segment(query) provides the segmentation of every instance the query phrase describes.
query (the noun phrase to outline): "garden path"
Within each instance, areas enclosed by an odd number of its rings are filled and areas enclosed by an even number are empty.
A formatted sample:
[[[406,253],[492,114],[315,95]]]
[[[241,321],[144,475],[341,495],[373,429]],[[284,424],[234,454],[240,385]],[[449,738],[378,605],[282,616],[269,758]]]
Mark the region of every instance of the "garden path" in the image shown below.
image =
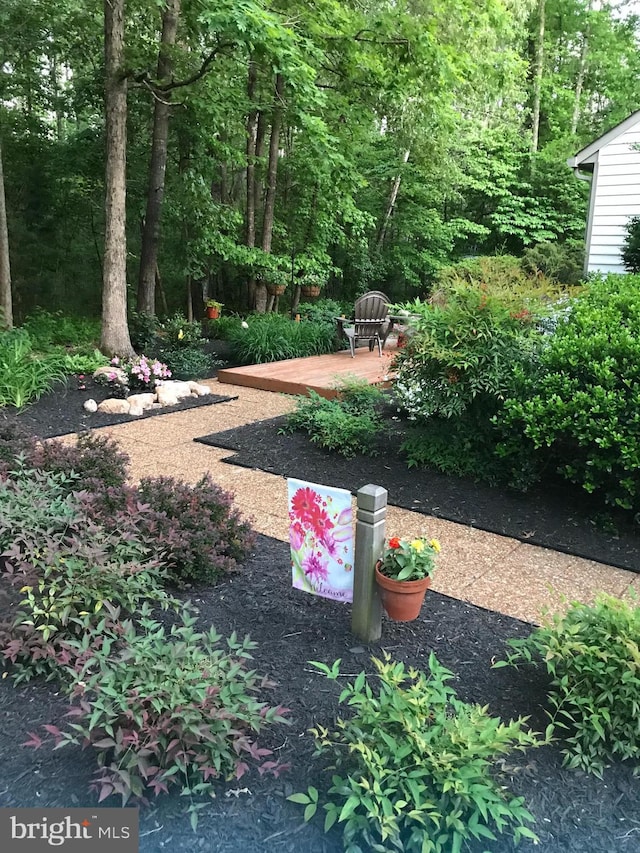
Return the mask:
[[[406,536],[432,535],[440,540],[443,549],[432,588],[449,596],[530,622],[539,622],[543,606],[559,609],[558,594],[573,600],[591,602],[600,590],[619,596],[628,595],[632,588],[640,596],[640,575],[589,560],[558,552],[442,519],[389,506],[386,530]],[[284,414],[294,408],[295,398],[247,387],[236,387],[237,399],[213,406],[198,408],[105,428],[131,457],[132,476],[170,476],[194,482],[206,472],[223,488],[234,493],[237,505],[243,514],[251,519],[257,532],[285,541],[289,538],[286,481],[282,476],[222,463],[232,452],[196,443],[192,439],[208,433],[225,430]],[[222,393],[224,389],[216,380],[207,380],[214,393]]]

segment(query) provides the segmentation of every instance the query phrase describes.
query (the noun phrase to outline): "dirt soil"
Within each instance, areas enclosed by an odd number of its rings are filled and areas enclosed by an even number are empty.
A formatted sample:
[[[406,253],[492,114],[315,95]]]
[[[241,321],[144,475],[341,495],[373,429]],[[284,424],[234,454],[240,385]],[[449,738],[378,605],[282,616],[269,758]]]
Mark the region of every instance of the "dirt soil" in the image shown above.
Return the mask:
[[[254,653],[255,668],[278,682],[263,698],[290,708],[289,724],[270,729],[263,740],[291,770],[275,779],[251,772],[238,783],[220,784],[217,796],[201,813],[197,835],[191,832],[180,796],[162,796],[141,810],[141,852],[205,850],[214,853],[338,853],[342,848],[339,832],[324,835],[320,819],[305,825],[301,808],[285,798],[312,785],[325,791],[331,780],[320,760],[314,757],[309,727],[319,723],[330,726],[339,712],[337,699],[341,686],[320,676],[307,662],[342,660],[342,673],[352,678],[363,669],[372,670],[370,656],[387,650],[394,658],[424,669],[430,652],[455,673],[454,686],[463,700],[489,705],[492,712],[506,718],[529,715],[532,729],[545,729],[546,678],[539,671],[491,670],[491,662],[504,656],[506,639],[528,634],[528,624],[429,591],[419,620],[405,625],[384,620],[382,641],[366,648],[350,634],[350,606],[306,595],[291,588],[288,546],[262,535],[241,570],[214,588],[192,589],[189,596],[199,609],[202,628],[214,625],[222,635],[250,633],[258,645]],[[516,504],[508,511],[498,492],[464,482],[445,489],[447,478],[406,472],[395,459],[361,460],[337,463],[300,436],[278,439],[276,422],[228,434],[225,439],[244,443],[242,464],[306,476],[311,480],[357,488],[368,482],[380,482],[389,489],[391,501],[423,511],[435,511],[493,529],[532,531],[546,542],[557,541],[556,529],[565,530],[586,522],[564,510],[563,526],[543,524],[555,514],[534,514],[530,503]],[[544,853],[633,853],[640,837],[640,801],[631,767],[620,762],[604,772],[604,780],[562,768],[560,746],[554,745],[509,758],[495,769],[501,783],[527,800]],[[0,680],[0,806],[96,806],[96,797],[87,788],[96,767],[91,752],[72,747],[53,752],[48,745],[36,751],[21,745],[44,724],[62,724],[68,705],[55,686],[37,681],[15,687],[7,673]],[[509,840],[467,848],[474,853],[513,851]],[[419,476],[419,485],[410,489],[411,478]],[[35,423],[39,404],[29,411]],[[0,597],[0,606],[6,613],[9,603]],[[119,807],[113,799],[104,805]],[[519,849],[532,849],[526,841]]]

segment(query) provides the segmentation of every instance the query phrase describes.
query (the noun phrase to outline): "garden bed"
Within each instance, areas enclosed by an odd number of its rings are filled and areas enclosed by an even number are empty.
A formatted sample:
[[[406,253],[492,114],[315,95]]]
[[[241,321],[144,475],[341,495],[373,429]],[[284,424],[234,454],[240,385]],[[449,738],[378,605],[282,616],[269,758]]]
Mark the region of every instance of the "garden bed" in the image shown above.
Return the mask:
[[[389,503],[407,509],[436,516],[478,528],[633,571],[639,572],[640,530],[623,512],[604,512],[602,504],[582,490],[564,481],[551,481],[526,493],[522,493],[424,469],[409,469],[397,452],[403,433],[403,421],[389,420],[389,437],[378,439],[378,456],[362,456],[346,459],[333,454],[310,442],[305,433],[282,434],[286,416],[195,439],[203,443],[236,451],[225,462],[285,476],[301,477],[317,483],[355,490],[368,483],[384,486],[389,492]]]
[[[238,397],[211,394],[203,397],[191,397],[180,400],[176,406],[155,408],[145,411],[141,417],[134,417],[124,414],[88,413],[82,407],[86,400],[92,399],[99,403],[113,395],[113,390],[96,382],[91,378],[79,379],[73,375],[64,382],[56,384],[55,388],[21,411],[17,411],[11,407],[0,408],[0,422],[17,421],[32,434],[42,438],[50,438],[93,428],[112,426],[140,419],[228,401]]]
[[[542,708],[546,685],[544,677],[509,669],[491,670],[492,661],[505,655],[505,640],[529,633],[527,624],[429,591],[419,620],[407,625],[384,622],[382,642],[366,649],[350,635],[350,607],[291,590],[288,548],[283,543],[261,536],[241,572],[215,588],[191,590],[190,598],[199,608],[203,627],[214,625],[224,635],[249,632],[258,645],[254,653],[255,667],[279,682],[266,699],[290,707],[290,726],[279,726],[267,732],[268,743],[291,769],[277,779],[252,773],[235,782],[220,786],[217,798],[201,812],[197,835],[193,834],[183,813],[185,798],[163,796],[141,811],[141,852],[203,850],[219,853],[255,853],[268,851],[330,853],[341,851],[339,834],[323,835],[320,819],[306,826],[300,807],[286,801],[287,794],[324,784],[307,729],[318,723],[331,723],[336,713],[339,685],[325,679],[306,663],[312,659],[330,663],[342,657],[342,671],[349,676],[372,668],[368,657],[385,649],[395,658],[425,669],[430,651],[457,675],[454,686],[462,699],[490,705],[491,711],[504,717],[532,714],[531,726],[539,730],[547,724]],[[630,767],[619,764],[605,772],[604,780],[561,768],[559,746],[535,750],[501,763],[500,780],[525,798],[536,819],[535,830],[543,841],[539,849],[551,853],[629,853],[636,848],[640,821],[640,805]],[[19,745],[42,724],[63,722],[67,704],[51,685],[35,682],[15,688],[8,677],[0,681],[0,749],[4,758],[0,795],[1,806],[95,806],[96,799],[86,788],[95,768],[91,753],[72,746],[55,752],[47,745],[36,751]],[[512,851],[509,841],[477,846],[476,850]],[[118,806],[113,798],[104,805]]]

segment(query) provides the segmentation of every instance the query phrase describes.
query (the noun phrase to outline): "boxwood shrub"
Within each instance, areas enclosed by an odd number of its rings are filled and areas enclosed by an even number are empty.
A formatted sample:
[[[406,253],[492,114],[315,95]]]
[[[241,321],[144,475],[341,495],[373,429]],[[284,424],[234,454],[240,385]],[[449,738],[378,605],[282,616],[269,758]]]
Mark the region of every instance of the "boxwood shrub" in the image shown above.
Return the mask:
[[[538,367],[522,396],[506,399],[500,421],[529,446],[530,453],[543,453],[565,478],[583,487],[586,491],[599,493],[607,503],[638,512],[640,508],[640,276],[610,275],[596,279],[573,301],[570,311],[549,338],[549,345],[542,350]]]

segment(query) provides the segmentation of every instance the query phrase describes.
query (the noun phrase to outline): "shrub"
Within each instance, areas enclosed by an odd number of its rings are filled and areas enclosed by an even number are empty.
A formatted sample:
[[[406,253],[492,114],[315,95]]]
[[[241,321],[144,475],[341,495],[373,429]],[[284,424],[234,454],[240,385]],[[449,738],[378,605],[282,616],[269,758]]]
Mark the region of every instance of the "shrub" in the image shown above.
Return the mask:
[[[87,489],[100,490],[113,486],[122,486],[125,482],[128,474],[129,456],[121,451],[117,443],[109,437],[93,433],[82,433],[77,436],[75,446],[59,441],[50,441],[37,446],[30,457],[30,462],[34,467],[54,473],[75,473],[78,479],[73,484],[74,489]]]
[[[188,349],[196,347],[200,347],[204,344],[205,339],[202,333],[202,327],[200,323],[196,321],[189,322],[182,313],[177,313],[166,319],[161,325],[160,330],[162,346],[168,350],[175,350],[183,348]]]
[[[325,830],[342,823],[344,849],[358,851],[365,844],[369,850],[441,853],[462,849],[462,843],[474,839],[495,839],[495,832],[512,834],[516,842],[522,837],[537,839],[525,824],[534,820],[523,804],[523,798],[510,796],[492,777],[491,769],[496,757],[542,743],[537,736],[525,731],[523,718],[505,724],[489,715],[487,707],[471,706],[459,700],[447,681],[454,677],[431,653],[429,660],[429,676],[394,662],[387,653],[383,661],[373,659],[378,678],[369,680],[364,672],[344,688],[339,699],[354,709],[354,717],[339,721],[334,733],[321,726],[311,730],[316,740],[316,755],[333,758],[335,771],[325,806]],[[289,798],[306,806],[305,821],[313,817],[320,802],[317,788],[310,788],[307,794],[296,794]],[[333,680],[339,676],[339,661],[330,668],[317,662],[313,664]]]
[[[384,397],[381,391],[365,382],[355,380],[341,385],[337,399],[329,400],[310,390],[308,396],[299,396],[294,412],[288,415],[285,431],[303,430],[307,432],[311,441],[330,451],[334,451],[346,457],[351,457],[359,454],[376,455],[377,451],[375,441],[382,429],[382,422],[376,411],[376,407]]]
[[[100,339],[100,318],[83,318],[66,315],[61,312],[50,312],[40,308],[27,317],[22,327],[29,335],[35,349],[44,352],[56,347],[87,348],[93,348]]]
[[[316,300],[314,303],[300,303],[298,307],[298,311],[303,319],[318,323],[322,323],[329,326],[335,331],[336,327],[336,318],[340,317],[345,311],[344,307],[338,302],[332,299],[326,298]],[[350,310],[354,310],[352,305]]]
[[[640,273],[640,216],[632,216],[626,227],[626,235],[624,241],[621,255],[625,269],[634,274]]]
[[[640,770],[640,741],[638,697],[640,693],[640,606],[601,594],[594,605],[573,602],[565,615],[555,614],[542,626],[534,629],[528,638],[509,641],[514,652],[506,662],[499,662],[496,666],[526,662],[544,666],[551,677],[550,699],[553,723],[566,731],[565,765],[601,775],[603,768],[611,761],[629,759],[636,761]]]
[[[262,363],[333,352],[334,346],[335,330],[324,323],[302,322],[295,322],[282,315],[272,313],[263,315],[251,315],[247,321],[248,328],[233,328],[228,332],[234,360],[241,364]]]
[[[537,453],[554,465],[565,478],[580,485],[587,491],[600,493],[606,502],[637,512],[640,508],[640,450],[638,420],[640,400],[640,277],[611,275],[593,281],[573,302],[571,311],[542,349],[537,372],[525,382],[518,392],[505,401],[501,423],[517,437],[530,455]],[[498,450],[507,453],[511,450],[506,445]]]
[[[139,629],[132,621],[103,627],[103,642],[79,669],[74,683],[72,721],[67,732],[48,725],[45,729],[54,736],[57,745],[90,744],[95,748],[100,768],[93,786],[99,793],[99,802],[112,794],[120,794],[124,805],[132,794],[138,798],[149,792],[167,792],[170,786],[179,786],[182,796],[213,794],[213,780],[241,778],[253,762],[262,771],[278,775],[285,767],[270,759],[271,751],[257,746],[252,736],[271,724],[284,721],[285,708],[268,706],[254,697],[260,687],[273,686],[245,665],[255,644],[247,638],[239,641],[233,633],[222,650],[219,646],[221,638],[212,627],[206,634],[194,631],[195,617],[188,607],[182,611],[181,623],[168,630],[149,616],[148,608],[142,608]],[[194,829],[198,811],[204,804],[192,803],[190,808]],[[37,747],[43,741],[34,733],[30,743]],[[75,643],[77,652],[82,653],[81,644]]]
[[[202,348],[190,347],[171,350],[163,350],[163,358],[173,378],[180,380],[195,380],[209,376],[216,363],[208,353],[204,352]]]
[[[158,334],[160,327],[160,323],[157,315],[144,312],[130,312],[128,318],[128,323],[130,338],[134,350],[141,351],[153,352],[157,344]]]
[[[32,342],[26,330],[17,328],[9,330],[0,330],[0,407],[11,406],[21,409],[30,402],[37,399],[54,386],[55,382],[64,379],[65,373],[62,354],[39,355],[34,352]]]
[[[204,332],[207,338],[211,340],[227,340],[230,336],[232,329],[238,331],[241,327],[242,319],[238,316],[225,314],[214,320],[204,320]]]
[[[526,273],[534,275],[541,273],[555,283],[566,285],[578,285],[583,277],[584,248],[582,244],[542,242],[526,249],[523,254],[522,267]]]
[[[462,260],[456,263],[441,268],[436,274],[434,281],[434,291],[443,290],[447,292],[457,289],[461,285],[470,285],[475,288],[482,286],[489,289],[492,294],[507,294],[516,291],[524,292],[537,290],[540,294],[553,287],[550,280],[537,275],[537,270],[525,270],[520,259],[509,255],[481,256]]]
[[[192,582],[212,582],[225,574],[236,570],[238,562],[245,558],[254,538],[250,526],[232,506],[232,496],[223,490],[205,474],[194,486],[171,478],[144,478],[140,481],[137,498],[152,508],[153,512],[142,516],[139,523],[142,531],[153,539],[163,551],[170,577],[177,583]]]
[[[162,591],[162,573],[158,561],[150,558],[150,549],[134,529],[119,537],[95,524],[87,515],[78,496],[69,491],[76,479],[65,474],[30,470],[23,466],[15,469],[10,480],[0,481],[0,550],[7,561],[2,576],[26,594],[10,624],[4,627],[3,654],[15,664],[14,677],[19,682],[37,674],[58,675],[58,667],[70,664],[69,641],[79,636],[85,637],[97,632],[107,601],[129,614],[151,599],[167,605],[168,598]]]

